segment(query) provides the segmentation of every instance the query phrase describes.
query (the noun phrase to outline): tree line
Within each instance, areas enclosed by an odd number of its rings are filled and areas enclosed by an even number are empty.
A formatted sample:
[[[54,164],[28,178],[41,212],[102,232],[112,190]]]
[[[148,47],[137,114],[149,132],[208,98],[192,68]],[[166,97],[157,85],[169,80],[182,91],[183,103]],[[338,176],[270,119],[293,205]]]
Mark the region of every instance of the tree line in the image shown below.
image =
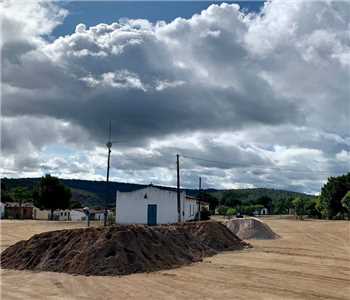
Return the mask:
[[[341,176],[329,177],[327,181],[323,186],[321,190],[320,195],[316,197],[311,201],[305,199],[297,198],[292,201],[294,206],[296,215],[302,219],[305,215],[307,216],[320,218],[333,220],[336,219],[346,219],[350,220],[350,173]]]
[[[273,198],[266,195],[255,198],[250,195],[246,201],[243,197],[249,191],[225,191],[220,199],[213,193],[205,191],[200,194],[201,198],[209,202],[209,209],[212,214],[217,213],[230,216],[237,214],[253,215],[254,212],[263,208],[267,208],[270,214],[288,214],[291,209],[301,218],[305,216],[314,218],[337,219],[350,218],[350,172],[344,175],[335,177],[329,177],[327,181],[323,186],[319,196],[313,196],[302,194],[278,191],[277,195],[282,196]],[[51,217],[53,217],[53,211],[58,209],[77,208],[81,208],[81,204],[77,201],[72,200],[72,194],[70,188],[66,187],[58,178],[48,175],[44,175],[32,189],[24,187],[16,187],[8,189],[5,184],[1,180],[1,196],[3,202],[18,202],[20,207],[25,202],[32,202],[37,207],[41,209],[47,209],[51,211]],[[260,192],[264,189],[255,189],[255,194]],[[289,197],[294,194],[296,197]]]
[[[336,219],[350,219],[350,173],[341,176],[329,177],[327,181],[321,189],[319,196],[313,196],[300,194],[294,197],[274,198],[267,196],[262,196],[255,199],[251,197],[247,200],[243,200],[240,194],[234,191],[228,191],[224,193],[221,199],[209,193],[204,193],[203,196],[209,203],[210,210],[212,214],[217,213],[222,215],[231,216],[238,214],[252,215],[257,211],[267,207],[269,214],[288,214],[292,211],[301,219],[306,216],[311,218]],[[286,192],[286,196],[291,195]]]
[[[22,205],[26,202],[31,202],[37,207],[41,209],[45,209],[50,210],[51,214],[50,215],[51,219],[53,219],[53,214],[55,210],[60,209],[77,208],[82,206],[75,201],[71,201],[72,194],[70,188],[66,187],[58,178],[50,175],[44,175],[40,180],[38,184],[31,190],[25,187],[16,187],[8,190],[6,186],[1,181],[1,193],[3,202],[18,202],[20,210],[21,212]]]

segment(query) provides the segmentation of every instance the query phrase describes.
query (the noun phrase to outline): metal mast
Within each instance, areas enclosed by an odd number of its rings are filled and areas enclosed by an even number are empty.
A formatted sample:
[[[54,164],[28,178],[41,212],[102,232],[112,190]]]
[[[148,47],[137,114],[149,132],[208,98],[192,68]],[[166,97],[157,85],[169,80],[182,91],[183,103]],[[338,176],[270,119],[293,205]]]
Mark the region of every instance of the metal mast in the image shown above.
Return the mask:
[[[106,144],[108,151],[107,169],[106,182],[106,190],[107,194],[105,200],[105,205],[104,222],[104,226],[108,225],[107,224],[107,199],[109,196],[109,181],[110,163],[110,159],[112,143],[111,138],[111,121],[109,121],[109,130],[108,141]]]
[[[180,188],[180,173],[179,158],[179,154],[176,155],[177,159],[177,203],[178,219],[179,224],[181,221],[181,205]]]
[[[202,220],[201,219],[201,201],[202,197],[201,193],[202,185],[202,179],[203,178],[199,177],[199,186],[198,201],[199,199],[198,204],[198,221]]]

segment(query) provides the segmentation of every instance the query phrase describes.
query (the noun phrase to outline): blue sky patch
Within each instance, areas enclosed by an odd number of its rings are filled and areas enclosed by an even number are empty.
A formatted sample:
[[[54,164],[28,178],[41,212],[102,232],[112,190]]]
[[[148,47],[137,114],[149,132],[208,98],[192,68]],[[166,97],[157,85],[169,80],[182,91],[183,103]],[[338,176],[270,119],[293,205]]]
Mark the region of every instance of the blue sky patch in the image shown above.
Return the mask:
[[[236,3],[240,5],[241,9],[252,12],[259,12],[265,2],[261,1],[173,1],[147,1],[143,2],[129,1],[108,1],[104,2],[98,1],[75,1],[73,2],[62,2],[61,6],[67,9],[69,13],[63,24],[57,27],[52,34],[55,37],[61,36],[73,33],[77,24],[84,23],[88,27],[103,23],[109,24],[117,21],[122,18],[137,19],[146,19],[152,22],[162,21],[170,22],[178,17],[189,18],[193,15],[202,11],[212,4],[231,3]]]

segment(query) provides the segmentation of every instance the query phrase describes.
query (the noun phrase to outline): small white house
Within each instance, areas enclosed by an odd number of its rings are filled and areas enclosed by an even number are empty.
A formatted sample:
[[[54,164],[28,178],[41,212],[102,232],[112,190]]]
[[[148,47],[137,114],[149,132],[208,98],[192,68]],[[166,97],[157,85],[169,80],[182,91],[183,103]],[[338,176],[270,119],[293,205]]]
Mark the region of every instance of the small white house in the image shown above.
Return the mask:
[[[95,210],[94,213],[94,220],[101,221],[99,222],[104,222],[105,215],[105,211],[103,210]],[[113,215],[113,211],[112,211],[108,209],[107,212],[107,219],[110,219]]]
[[[82,221],[86,220],[86,215],[82,209],[74,209],[70,211],[70,220],[73,221]]]
[[[36,220],[48,220],[50,215],[50,211],[48,210],[42,210],[36,207],[33,207],[33,219]]]
[[[176,189],[169,188],[157,187],[150,185],[150,186],[130,192],[121,192],[117,191],[116,202],[116,223],[123,224],[146,224],[150,225],[163,224],[170,224],[178,222],[177,193]],[[198,210],[198,202],[196,198],[191,197],[187,197],[185,192],[181,191],[180,195],[181,205],[181,221],[195,220]]]
[[[254,215],[267,215],[269,212],[267,208],[263,207],[263,208],[258,209],[254,211]]]
[[[95,220],[104,221],[104,210],[97,210],[99,211],[95,211],[94,218]],[[109,214],[110,214],[109,210],[108,213]]]
[[[70,210],[66,209],[68,210],[55,210],[53,213],[53,218],[54,220],[63,221],[67,221],[71,220],[70,211]],[[51,220],[51,214],[50,212],[49,217]]]

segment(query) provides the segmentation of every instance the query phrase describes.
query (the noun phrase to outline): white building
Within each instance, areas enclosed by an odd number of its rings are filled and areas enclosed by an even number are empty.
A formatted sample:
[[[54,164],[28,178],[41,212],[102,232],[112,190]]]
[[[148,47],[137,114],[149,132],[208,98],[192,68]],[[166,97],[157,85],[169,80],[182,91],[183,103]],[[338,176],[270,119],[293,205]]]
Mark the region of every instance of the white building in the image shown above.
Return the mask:
[[[54,220],[63,221],[67,221],[71,220],[70,212],[71,211],[67,209],[65,210],[55,210],[53,213],[53,218]],[[51,219],[51,212],[49,215],[49,219]]]
[[[267,215],[269,212],[267,208],[263,207],[263,208],[258,209],[254,211],[254,215]]]
[[[95,220],[104,221],[104,210],[97,210],[99,211],[95,211],[94,218]],[[110,211],[108,211],[108,216],[110,213]]]
[[[48,210],[42,210],[36,207],[33,207],[33,219],[38,220],[48,220],[50,215],[50,211]]]
[[[104,222],[104,210],[94,210],[94,220],[101,221],[99,222]],[[107,220],[111,219],[112,217],[114,220],[113,211],[108,209],[107,212]]]
[[[82,209],[74,209],[70,211],[70,220],[73,221],[82,221],[86,220],[86,215]]]
[[[178,222],[177,193],[176,189],[151,186],[130,192],[121,192],[117,191],[116,202],[116,223],[123,224],[147,224],[151,225],[162,224],[169,224]],[[181,221],[195,220],[198,210],[198,202],[196,198],[186,196],[185,192],[181,191],[180,195],[181,205]]]

